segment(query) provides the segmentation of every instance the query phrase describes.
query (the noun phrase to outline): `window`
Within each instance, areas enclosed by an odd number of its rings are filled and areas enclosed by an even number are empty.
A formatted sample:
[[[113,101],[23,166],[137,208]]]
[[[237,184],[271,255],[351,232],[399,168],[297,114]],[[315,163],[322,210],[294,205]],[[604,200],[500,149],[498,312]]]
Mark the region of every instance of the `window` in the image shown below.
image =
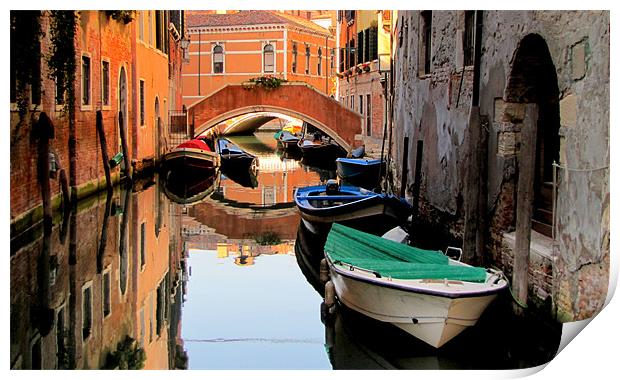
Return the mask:
[[[310,74],[310,46],[308,45],[306,45],[306,61],[305,70],[305,74]]]
[[[223,73],[224,69],[223,48],[221,45],[216,45],[213,49],[213,73]]]
[[[139,90],[140,94],[140,125],[143,126],[145,125],[145,82],[144,80],[140,80],[140,86]]]
[[[348,56],[348,60],[346,68],[350,68],[355,65],[355,40],[351,39],[349,42],[348,46],[349,52]]]
[[[263,60],[264,66],[263,71],[267,73],[270,72],[275,72],[275,63],[274,50],[273,45],[269,44],[268,44],[264,46],[263,51]]]
[[[56,105],[62,105],[65,103],[64,98],[64,89],[62,88],[61,87],[58,82],[58,79],[56,79],[55,82],[55,99]]]
[[[103,280],[102,278],[103,286],[103,314],[106,318],[111,312],[111,287],[110,272],[108,271],[103,274]]]
[[[143,268],[145,264],[145,240],[146,236],[145,235],[146,233],[145,222],[141,222],[140,246],[140,267]]]
[[[369,61],[372,61],[378,58],[378,27],[373,27],[369,28]]]
[[[138,11],[139,23],[139,39],[142,41],[144,41],[144,11]]]
[[[421,40],[419,52],[419,60],[420,67],[419,71],[420,75],[430,74],[431,70],[431,57],[432,35],[432,11],[424,11],[420,12],[421,20],[420,34]]]
[[[372,132],[371,115],[372,117],[371,108],[371,95],[367,93],[366,98],[366,134],[367,136],[371,136]]]
[[[156,10],[155,13],[155,35],[156,49],[163,51],[163,43],[162,22],[162,11]]]
[[[92,291],[90,285],[82,289],[82,339],[85,340],[90,336],[92,327]]]
[[[147,17],[148,33],[148,41],[149,45],[152,45],[152,40],[153,36],[152,29],[152,11],[148,10],[150,11],[147,11],[148,19]]]
[[[474,64],[474,40],[475,26],[474,24],[475,20],[475,11],[465,11],[465,27],[463,37],[463,48],[464,60],[463,62],[464,66],[470,66]]]
[[[364,62],[364,48],[365,50],[364,43],[364,33],[365,32],[361,31],[357,33],[357,58],[356,62],[353,63],[355,64],[359,64]]]
[[[318,55],[317,71],[317,75],[319,75],[320,76],[322,72],[322,52],[321,48],[319,48],[317,53]]]
[[[355,99],[354,100],[354,95],[351,95],[350,98],[350,108],[353,109],[354,109],[355,105],[354,103]]]
[[[90,88],[91,84],[90,69],[90,57],[86,56],[82,56],[82,68],[81,72],[82,76],[82,80],[81,84],[82,86],[82,105],[91,105]]]
[[[370,55],[370,34],[372,29],[368,28],[364,30],[364,55],[363,62],[368,62],[371,60]]]
[[[333,47],[330,52],[330,74],[334,75],[335,59],[335,50]]]
[[[296,73],[297,65],[297,44],[295,43],[293,43],[292,52],[292,65],[291,69],[293,73]]]
[[[102,106],[110,106],[110,73],[109,62],[105,61],[102,61]]]

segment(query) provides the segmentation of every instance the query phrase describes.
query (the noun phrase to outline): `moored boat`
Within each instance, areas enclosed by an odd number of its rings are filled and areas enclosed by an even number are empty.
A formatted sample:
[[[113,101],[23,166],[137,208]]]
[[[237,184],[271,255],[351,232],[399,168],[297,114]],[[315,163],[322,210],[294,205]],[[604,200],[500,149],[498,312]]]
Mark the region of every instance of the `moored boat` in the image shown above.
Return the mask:
[[[298,149],[299,136],[297,136],[287,131],[282,131],[278,139],[278,141],[286,150]]]
[[[171,151],[165,154],[163,158],[163,165],[166,169],[178,172],[182,175],[190,175],[197,170],[200,171],[213,171],[218,167],[220,162],[218,154],[208,145],[207,137],[198,137],[184,142],[176,147]]]
[[[307,163],[311,162],[320,163],[329,163],[333,164],[334,160],[339,157],[346,157],[346,151],[330,139],[322,137],[318,132],[311,138],[306,137],[300,138],[297,144],[302,153],[304,159]]]
[[[359,186],[371,189],[375,188],[379,185],[381,173],[386,163],[380,159],[350,158],[338,158],[336,161],[337,171],[338,177],[348,184]]]
[[[501,272],[471,266],[450,258],[439,251],[424,250],[352,229],[335,223],[328,236],[324,249],[338,300],[347,307],[377,320],[391,323],[434,347],[439,348],[470,326],[474,326],[486,308],[507,285],[507,280]]]
[[[245,171],[258,165],[258,157],[245,151],[226,138],[217,138],[216,151],[219,154],[221,163],[222,170],[228,172],[239,170]]]
[[[405,200],[393,195],[378,193],[354,186],[339,186],[335,181],[331,180],[327,184],[312,186],[296,189],[294,195],[295,202],[303,219],[309,222],[322,223],[328,223],[345,221],[379,215],[387,215],[399,220],[405,220],[411,213],[411,207]]]

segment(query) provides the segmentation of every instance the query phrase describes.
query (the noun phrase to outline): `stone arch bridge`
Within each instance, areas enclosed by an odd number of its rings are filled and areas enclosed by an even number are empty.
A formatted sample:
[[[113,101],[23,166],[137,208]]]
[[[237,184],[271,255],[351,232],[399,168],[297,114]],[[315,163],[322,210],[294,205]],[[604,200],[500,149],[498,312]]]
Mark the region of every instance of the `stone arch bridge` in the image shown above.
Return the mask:
[[[200,135],[217,126],[224,121],[239,116],[257,112],[267,112],[288,115],[302,120],[313,125],[323,132],[348,151],[358,145],[354,135],[361,133],[361,127],[362,115],[342,105],[334,99],[325,95],[304,82],[284,82],[279,87],[270,89],[258,86],[253,83],[231,84],[225,86],[199,101],[189,106],[188,111],[188,122],[193,125],[194,135]],[[239,133],[238,129],[234,131],[226,130],[217,130],[221,134]],[[248,123],[249,128],[257,129],[256,123]]]

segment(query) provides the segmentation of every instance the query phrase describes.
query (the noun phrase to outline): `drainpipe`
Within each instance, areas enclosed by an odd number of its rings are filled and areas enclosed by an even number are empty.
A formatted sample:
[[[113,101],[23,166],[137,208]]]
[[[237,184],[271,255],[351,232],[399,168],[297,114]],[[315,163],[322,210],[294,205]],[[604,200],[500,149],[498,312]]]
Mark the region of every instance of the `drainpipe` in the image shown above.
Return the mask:
[[[284,63],[283,78],[285,80],[287,80],[288,65],[288,28],[287,26],[284,30],[284,54],[283,59]]]
[[[328,37],[326,34],[325,39],[325,51],[324,56],[326,57],[325,61],[326,63],[324,73],[325,71],[325,91],[326,95],[329,95],[328,86],[328,81],[329,77],[328,72],[329,72],[328,63],[327,65],[328,60],[327,58],[329,54],[328,43]],[[321,60],[324,57],[320,57]]]
[[[199,38],[198,55],[198,94],[200,97],[201,93],[201,31],[199,28],[198,33]]]

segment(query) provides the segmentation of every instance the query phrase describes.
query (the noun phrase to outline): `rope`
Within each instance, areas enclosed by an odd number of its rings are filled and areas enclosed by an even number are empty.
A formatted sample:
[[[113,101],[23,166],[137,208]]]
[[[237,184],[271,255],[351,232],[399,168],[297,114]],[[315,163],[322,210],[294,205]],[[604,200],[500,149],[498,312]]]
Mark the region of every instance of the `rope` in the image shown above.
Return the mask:
[[[508,284],[508,289],[511,295],[514,302],[519,306],[524,309],[528,309],[528,305],[521,302],[516,298],[512,290],[512,288],[508,279],[504,273],[502,271],[501,274],[504,279],[505,279]]]
[[[609,165],[603,167],[595,168],[569,168],[553,162],[553,166],[560,168],[567,171],[580,172],[587,172],[598,171],[602,170],[609,169]]]

